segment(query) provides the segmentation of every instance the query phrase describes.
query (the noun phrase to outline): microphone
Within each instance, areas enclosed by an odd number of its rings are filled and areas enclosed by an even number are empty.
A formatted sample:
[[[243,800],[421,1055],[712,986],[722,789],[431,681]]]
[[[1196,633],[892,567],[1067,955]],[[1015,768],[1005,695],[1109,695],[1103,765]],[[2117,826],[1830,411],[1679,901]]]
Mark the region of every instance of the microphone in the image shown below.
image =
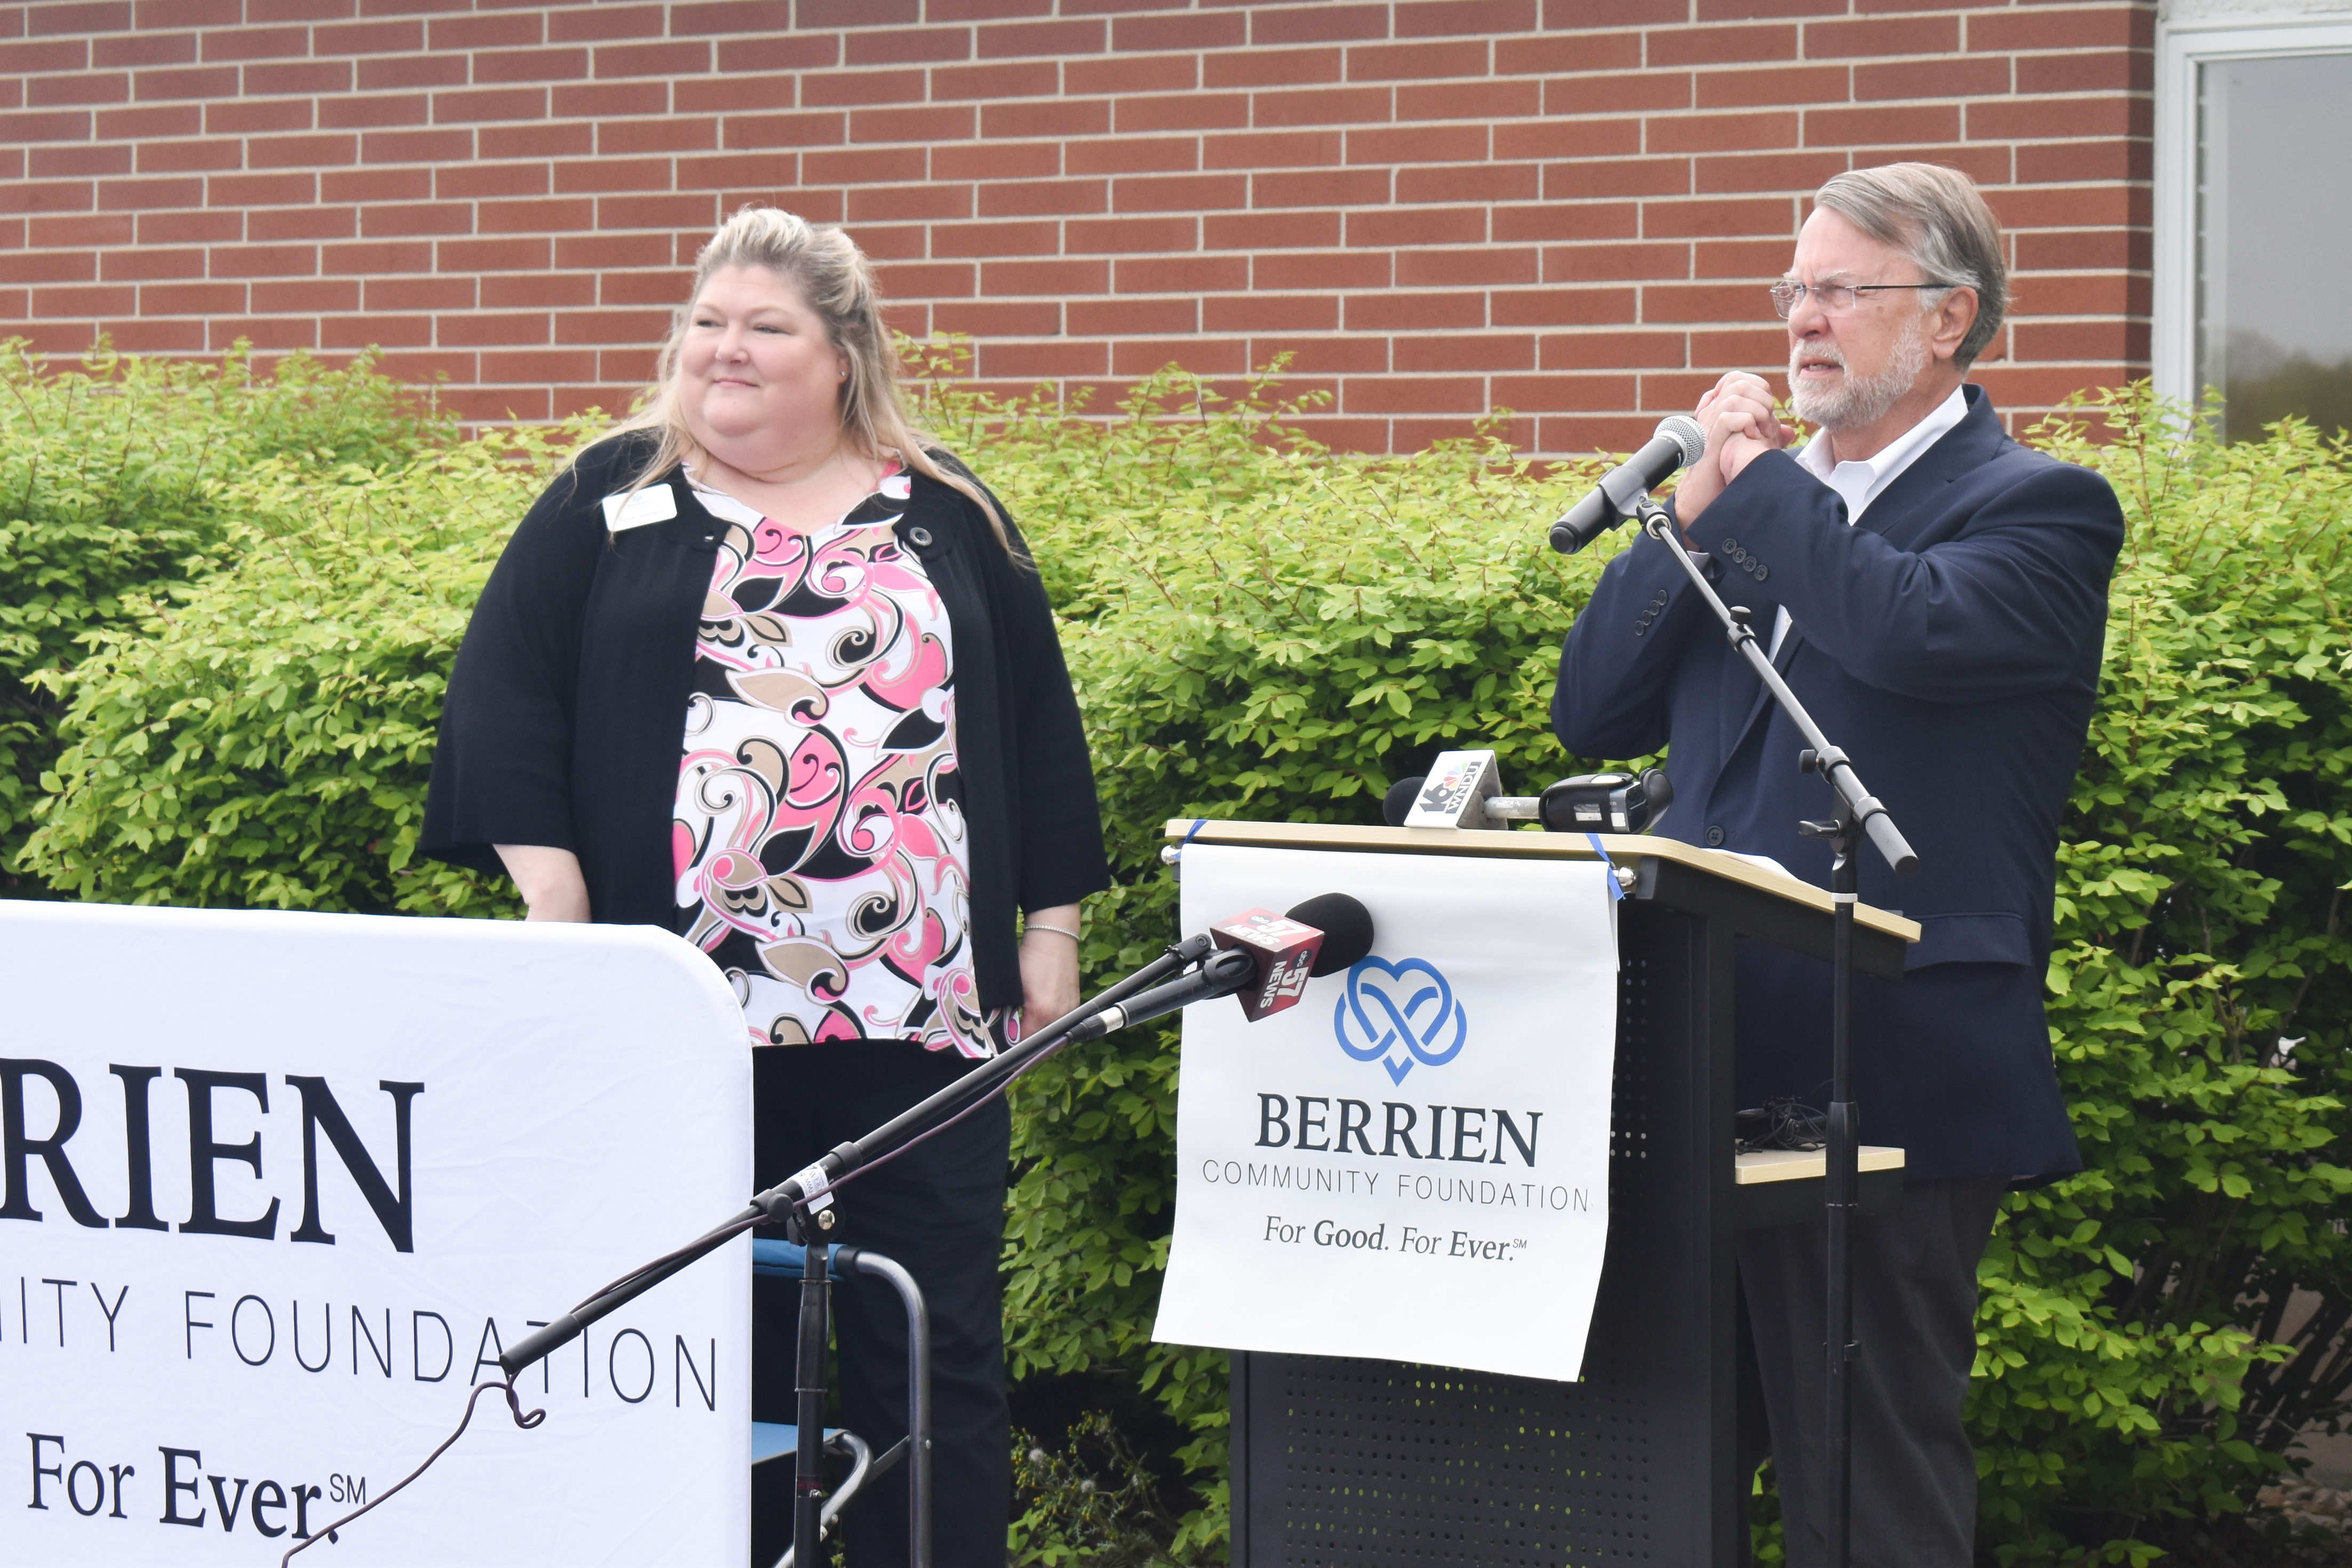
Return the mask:
[[[1461,826],[1501,827],[1517,821],[1538,821],[1547,831],[1609,831],[1622,835],[1650,832],[1662,821],[1673,800],[1672,783],[1663,768],[1652,768],[1635,775],[1615,772],[1577,776],[1554,782],[1538,796],[1492,795],[1474,803],[1479,821],[1465,810]],[[1383,801],[1383,819],[1389,827],[1403,827],[1427,783],[1423,776],[1412,776],[1393,784]]]
[[[1287,917],[1321,930],[1324,940],[1309,972],[1316,978],[1349,968],[1369,955],[1374,940],[1374,927],[1369,910],[1360,900],[1345,894],[1330,893],[1306,900],[1290,909]]]
[[[1664,818],[1674,800],[1672,783],[1663,768],[1652,768],[1636,776],[1620,771],[1576,776],[1552,783],[1538,799],[1538,816],[1549,831],[1608,831],[1618,834],[1638,834],[1652,831]]]
[[[1359,899],[1333,892],[1304,901],[1281,916],[1261,909],[1245,912],[1210,928],[1218,949],[1187,975],[1135,995],[1081,1021],[1068,1035],[1072,1042],[1086,1040],[1166,1015],[1195,1002],[1241,992],[1245,1015],[1252,1022],[1297,1002],[1307,979],[1349,968],[1370,953],[1373,939],[1372,917]]]
[[[1399,779],[1387,791],[1382,803],[1383,822],[1390,827],[1402,827],[1425,782],[1425,775],[1416,775]]]
[[[1675,414],[1660,422],[1651,441],[1601,479],[1598,485],[1554,524],[1549,538],[1555,552],[1574,554],[1606,531],[1627,520],[1635,501],[1677,471],[1699,460],[1706,451],[1706,434],[1693,418]]]
[[[1417,793],[1402,794],[1403,780],[1392,789],[1383,803],[1384,815],[1401,805],[1402,812],[1391,818],[1391,824],[1412,828],[1477,829],[1491,825],[1485,809],[1502,794],[1503,785],[1496,753],[1489,748],[1445,751],[1435,757],[1426,776],[1415,781]]]

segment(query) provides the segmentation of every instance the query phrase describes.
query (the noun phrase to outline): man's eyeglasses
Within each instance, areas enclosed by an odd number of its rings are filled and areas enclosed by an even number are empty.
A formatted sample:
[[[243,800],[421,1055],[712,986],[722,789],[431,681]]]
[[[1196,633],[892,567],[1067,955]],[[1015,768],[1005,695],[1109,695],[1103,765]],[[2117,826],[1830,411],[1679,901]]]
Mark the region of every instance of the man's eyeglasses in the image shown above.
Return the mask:
[[[1870,285],[1824,284],[1810,285],[1785,279],[1771,285],[1769,291],[1778,317],[1786,320],[1808,293],[1826,314],[1836,316],[1853,311],[1860,296],[1885,290],[1948,289],[1957,286],[1935,282],[1906,285]]]

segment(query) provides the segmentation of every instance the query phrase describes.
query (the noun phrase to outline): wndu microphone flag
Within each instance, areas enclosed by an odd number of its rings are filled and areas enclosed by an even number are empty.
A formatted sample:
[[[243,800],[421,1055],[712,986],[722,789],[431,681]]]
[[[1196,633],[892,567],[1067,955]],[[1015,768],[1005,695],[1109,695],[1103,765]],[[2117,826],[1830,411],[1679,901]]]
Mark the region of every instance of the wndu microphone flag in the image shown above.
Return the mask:
[[[1610,1114],[1617,1003],[1617,956],[1607,868],[1595,862],[1286,851],[1195,843],[1184,852],[1183,928],[1234,925],[1230,911],[1279,909],[1328,887],[1360,897],[1372,915],[1373,948],[1350,968],[1307,980],[1255,1021],[1223,1001],[1185,1010],[1179,1102],[1177,1210],[1155,1338],[1223,1348],[1391,1359],[1565,1380],[1578,1377],[1606,1243]],[[1281,946],[1280,933],[1254,925],[1257,941]]]

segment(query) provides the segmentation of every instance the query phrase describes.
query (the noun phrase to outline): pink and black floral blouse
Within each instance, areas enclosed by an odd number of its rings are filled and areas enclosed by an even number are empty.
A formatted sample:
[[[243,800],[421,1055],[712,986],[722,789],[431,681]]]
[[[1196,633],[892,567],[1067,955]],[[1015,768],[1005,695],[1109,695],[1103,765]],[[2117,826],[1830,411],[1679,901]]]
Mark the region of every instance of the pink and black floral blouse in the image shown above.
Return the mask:
[[[876,494],[830,527],[809,535],[779,527],[733,497],[697,486],[696,499],[725,527],[700,621],[672,824],[677,930],[719,961],[743,1008],[753,1044],[780,1045],[865,1039],[905,1039],[979,1059],[994,1052],[990,1019],[980,1009],[971,956],[967,831],[956,758],[954,651],[945,608],[920,562],[893,531],[909,495],[909,477],[894,464]]]

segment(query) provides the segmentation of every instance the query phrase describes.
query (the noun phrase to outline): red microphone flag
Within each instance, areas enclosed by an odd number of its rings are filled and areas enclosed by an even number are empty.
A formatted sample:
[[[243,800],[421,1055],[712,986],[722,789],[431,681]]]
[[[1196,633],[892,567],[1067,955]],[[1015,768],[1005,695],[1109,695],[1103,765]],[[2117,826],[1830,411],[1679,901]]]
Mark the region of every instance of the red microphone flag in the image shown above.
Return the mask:
[[[1298,1002],[1324,941],[1323,931],[1265,909],[1252,909],[1210,927],[1216,947],[1249,950],[1259,958],[1259,982],[1237,993],[1247,1020],[1254,1022]]]

